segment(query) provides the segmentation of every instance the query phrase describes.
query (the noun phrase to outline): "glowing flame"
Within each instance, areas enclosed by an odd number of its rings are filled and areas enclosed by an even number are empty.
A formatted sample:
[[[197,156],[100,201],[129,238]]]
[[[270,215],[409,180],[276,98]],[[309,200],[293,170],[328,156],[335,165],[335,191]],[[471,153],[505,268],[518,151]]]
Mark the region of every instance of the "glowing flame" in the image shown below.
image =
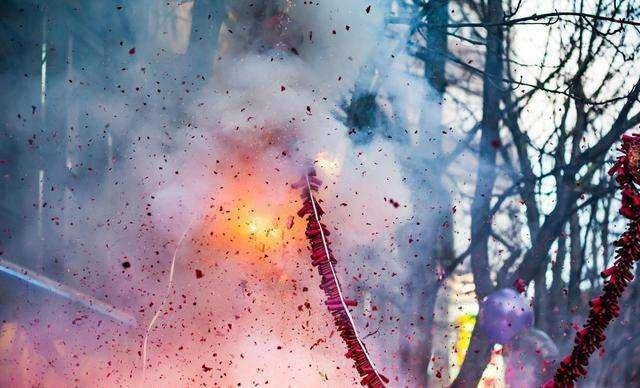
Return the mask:
[[[289,209],[289,205],[285,206],[270,206],[256,202],[248,202],[244,199],[234,201],[226,206],[218,207],[208,216],[201,232],[210,244],[232,252],[238,251],[239,255],[233,254],[233,257],[250,259],[250,261],[256,261],[265,254],[272,254],[281,252],[283,244],[286,244],[287,237],[292,236],[285,232],[286,227],[285,222],[287,215],[296,214]]]
[[[249,238],[251,240],[257,243],[266,244],[272,244],[282,239],[282,231],[274,222],[265,216],[252,216],[247,219],[245,231]]]

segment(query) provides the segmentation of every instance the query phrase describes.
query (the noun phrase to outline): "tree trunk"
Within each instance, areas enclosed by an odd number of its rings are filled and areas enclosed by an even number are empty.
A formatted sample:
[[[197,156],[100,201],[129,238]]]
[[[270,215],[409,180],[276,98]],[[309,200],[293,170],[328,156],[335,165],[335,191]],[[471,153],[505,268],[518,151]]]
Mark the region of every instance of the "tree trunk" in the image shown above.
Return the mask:
[[[567,298],[563,293],[563,291],[565,284],[561,277],[564,266],[564,264],[566,253],[566,236],[563,231],[558,238],[558,247],[555,261],[552,266],[553,280],[550,292],[550,303],[549,307],[552,314],[550,316],[548,320],[549,329],[548,333],[554,340],[558,340],[562,336],[563,330],[561,326],[565,310],[563,300]]]
[[[485,59],[485,75],[483,81],[483,112],[476,188],[471,208],[471,243],[470,257],[478,301],[482,300],[493,288],[490,276],[488,253],[488,240],[490,232],[490,222],[489,215],[491,203],[491,197],[496,178],[496,157],[497,149],[500,145],[499,133],[501,88],[503,72],[503,31],[501,26],[487,27],[487,39]],[[468,351],[460,371],[454,382],[452,387],[473,387],[477,386],[489,358],[489,354],[492,344],[475,325]],[[501,0],[488,0],[486,23],[500,23],[503,19],[503,12]]]
[[[549,295],[546,286],[546,277],[547,267],[543,265],[540,269],[538,274],[535,279],[534,300],[535,301],[534,308],[535,326],[544,331],[548,331],[549,323],[550,318],[548,314],[549,308]]]
[[[569,315],[575,315],[580,304],[580,286],[583,263],[583,253],[581,247],[581,229],[578,214],[572,214],[570,221],[570,276],[568,288],[568,298],[567,311]]]
[[[461,369],[458,375],[452,384],[450,388],[473,388],[477,387],[483,372],[490,359],[490,353],[493,344],[486,336],[476,323],[473,330],[471,340]]]

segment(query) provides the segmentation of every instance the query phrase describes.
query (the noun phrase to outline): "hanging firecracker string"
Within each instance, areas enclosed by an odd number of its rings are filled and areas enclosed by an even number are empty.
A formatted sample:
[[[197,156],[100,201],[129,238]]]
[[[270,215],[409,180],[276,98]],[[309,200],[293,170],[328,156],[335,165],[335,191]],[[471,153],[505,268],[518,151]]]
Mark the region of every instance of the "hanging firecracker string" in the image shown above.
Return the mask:
[[[640,134],[629,135],[622,137],[621,155],[608,173],[614,177],[621,188],[622,196],[620,214],[629,220],[627,229],[615,243],[617,258],[612,266],[602,271],[601,275],[605,280],[602,295],[589,301],[590,312],[585,326],[577,332],[572,353],[562,360],[553,379],[544,384],[543,388],[573,387],[574,383],[579,377],[587,374],[587,368],[590,355],[600,348],[606,338],[604,332],[609,323],[620,314],[619,299],[625,289],[633,278],[632,270],[634,261],[640,260],[640,193],[637,188],[640,183]]]
[[[293,188],[302,190],[303,207],[298,211],[298,216],[302,218],[306,217],[307,225],[306,234],[311,250],[311,264],[317,267],[321,278],[320,288],[324,291],[327,298],[325,302],[327,308],[333,317],[337,328],[348,349],[346,356],[354,360],[355,367],[362,378],[361,384],[370,387],[382,387],[389,381],[386,377],[378,373],[364,345],[356,332],[354,323],[348,308],[358,305],[356,301],[347,299],[343,296],[334,266],[337,262],[329,246],[331,242],[326,238],[330,234],[325,224],[321,223],[321,218],[324,213],[317,202],[313,193],[317,192],[322,182],[316,176],[315,170],[311,169],[301,180],[293,184]]]

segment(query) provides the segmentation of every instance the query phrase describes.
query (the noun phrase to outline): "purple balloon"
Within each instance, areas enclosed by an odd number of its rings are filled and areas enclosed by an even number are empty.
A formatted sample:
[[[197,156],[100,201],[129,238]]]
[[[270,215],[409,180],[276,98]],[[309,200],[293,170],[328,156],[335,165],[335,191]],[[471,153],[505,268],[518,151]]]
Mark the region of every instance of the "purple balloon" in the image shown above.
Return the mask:
[[[481,328],[491,341],[503,344],[507,343],[521,330],[532,326],[533,322],[533,312],[529,301],[522,295],[510,288],[505,288],[489,294],[480,307],[480,318],[479,323]]]

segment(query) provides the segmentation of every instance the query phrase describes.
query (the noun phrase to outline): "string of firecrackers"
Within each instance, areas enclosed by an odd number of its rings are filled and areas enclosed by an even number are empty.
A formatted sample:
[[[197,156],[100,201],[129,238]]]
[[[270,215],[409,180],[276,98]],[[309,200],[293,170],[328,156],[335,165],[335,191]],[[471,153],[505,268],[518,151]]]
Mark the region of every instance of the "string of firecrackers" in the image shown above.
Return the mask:
[[[300,218],[306,218],[307,225],[305,234],[311,250],[311,264],[317,268],[321,278],[320,288],[324,291],[327,298],[325,302],[327,308],[332,315],[338,331],[341,337],[347,346],[348,350],[345,356],[353,360],[356,369],[362,378],[361,384],[371,388],[382,388],[390,381],[377,371],[362,341],[358,335],[352,318],[348,309],[357,305],[355,300],[345,299],[335,269],[337,261],[332,252],[328,238],[330,233],[325,224],[320,221],[324,213],[319,205],[313,193],[317,193],[322,183],[317,177],[314,169],[310,169],[300,180],[291,186],[295,189],[300,189],[303,205],[297,214]]]
[[[613,265],[600,273],[605,280],[602,294],[589,302],[590,309],[586,325],[577,332],[572,353],[562,360],[553,378],[544,384],[543,388],[573,387],[575,382],[578,378],[587,374],[587,368],[590,355],[600,348],[606,338],[604,332],[609,323],[618,316],[620,311],[619,300],[623,292],[633,278],[632,270],[634,261],[640,260],[640,193],[637,187],[640,183],[640,134],[623,135],[621,150],[622,154],[610,170],[608,174],[614,176],[621,189],[622,196],[620,214],[629,220],[626,230],[614,244],[616,248],[616,259]]]

